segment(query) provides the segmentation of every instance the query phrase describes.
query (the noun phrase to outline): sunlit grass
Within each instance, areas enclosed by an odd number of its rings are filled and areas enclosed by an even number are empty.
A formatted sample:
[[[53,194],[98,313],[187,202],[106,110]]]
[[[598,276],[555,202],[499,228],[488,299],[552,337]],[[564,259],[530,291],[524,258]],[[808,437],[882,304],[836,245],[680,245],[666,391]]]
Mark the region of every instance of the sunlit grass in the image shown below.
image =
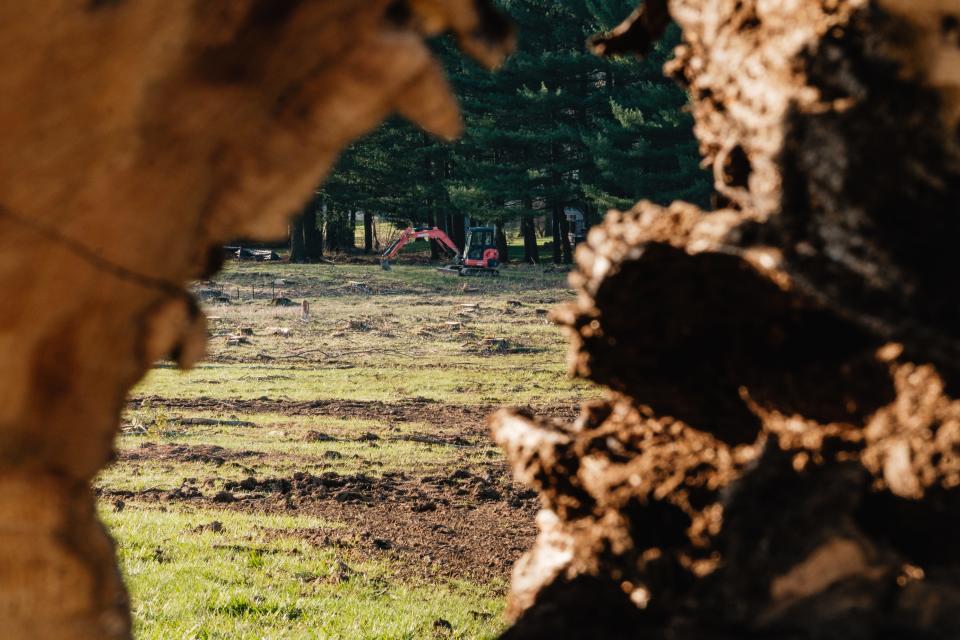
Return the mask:
[[[225,364],[206,364],[186,373],[171,369],[154,369],[134,391],[134,396],[153,395],[171,398],[288,399],[298,401],[317,400],[400,401],[414,396],[453,404],[528,404],[541,405],[562,402],[574,403],[585,396],[590,386],[566,378],[564,364],[543,362],[530,355],[505,356],[512,362],[472,363],[468,361],[437,361],[390,358],[346,368],[318,365],[266,365],[249,363]]]
[[[376,264],[342,264],[334,266],[324,263],[312,265],[300,265],[230,262],[222,273],[215,280],[225,286],[241,286],[240,296],[244,299],[250,295],[249,286],[256,286],[260,293],[276,288],[277,292],[293,293],[314,290],[330,294],[348,294],[354,291],[354,285],[359,283],[385,294],[398,294],[422,291],[431,295],[446,294],[477,296],[484,293],[523,292],[539,291],[556,293],[565,287],[565,273],[548,266],[514,265],[503,267],[498,278],[464,278],[438,272],[435,267],[442,265],[439,261],[436,265],[393,263],[390,271],[384,271]],[[278,279],[288,280],[286,284],[275,284]],[[464,286],[474,291],[463,292]],[[235,290],[226,293],[237,294]]]
[[[244,265],[234,266],[222,275],[218,285],[229,295],[231,286],[239,289],[241,302],[209,307],[211,332],[210,351],[213,361],[185,374],[171,368],[157,368],[134,390],[134,396],[152,395],[180,398],[209,398],[317,400],[330,399],[396,401],[416,396],[458,404],[546,404],[578,401],[591,391],[589,385],[566,379],[564,361],[565,345],[559,330],[546,317],[550,308],[573,297],[562,285],[564,276],[535,268],[517,268],[500,278],[450,278],[424,266],[404,266],[385,273],[374,265],[304,265]],[[299,307],[272,307],[270,297],[280,294],[311,303],[311,315],[304,321]],[[228,344],[227,338],[241,328],[251,333],[243,344]],[[251,299],[258,290],[263,297]],[[501,345],[491,351],[486,345]]]
[[[231,481],[306,473],[442,475],[455,468],[479,466],[502,460],[502,453],[474,425],[467,441],[458,441],[457,410],[440,420],[443,407],[493,408],[502,405],[528,405],[537,410],[571,406],[600,393],[592,384],[567,378],[565,339],[548,318],[549,309],[574,299],[561,273],[536,267],[509,267],[497,278],[461,278],[442,275],[430,266],[397,263],[389,273],[374,265],[299,265],[232,263],[216,282],[197,285],[208,295],[220,292],[231,301],[205,304],[210,333],[209,360],[186,374],[160,362],[136,388],[124,421],[133,426],[116,443],[123,456],[100,475],[95,484],[105,492],[103,517],[118,542],[119,556],[133,596],[138,639],[282,638],[417,639],[434,637],[434,622],[441,618],[453,624],[453,638],[494,638],[504,626],[500,617],[504,584],[418,583],[400,575],[386,558],[357,557],[335,547],[317,547],[304,542],[297,532],[343,527],[342,523],[258,513],[256,501],[231,510],[197,509],[189,501],[151,502],[133,497],[119,513],[108,509],[117,491],[170,491],[188,482],[209,499]],[[356,417],[287,410],[284,401],[370,401],[418,409],[378,415],[375,407]],[[152,446],[222,447],[222,454],[191,461],[151,455]],[[164,400],[206,399],[222,404],[220,409],[165,406]],[[245,421],[250,425],[192,425],[183,418],[209,418]],[[429,443],[404,439],[412,433],[445,437]],[[197,529],[214,520],[222,522],[224,533]],[[260,412],[237,401],[269,400]],[[306,436],[312,430],[333,438],[321,441]],[[291,306],[274,306],[272,297],[288,298]],[[341,580],[342,562],[350,564],[350,577]],[[243,344],[228,343],[231,335],[243,335]],[[310,317],[302,317],[303,301],[310,303]]]
[[[338,550],[315,547],[293,535],[297,530],[332,531],[337,526],[315,518],[242,513],[233,511],[147,508],[134,505],[117,514],[105,506],[101,515],[117,540],[120,563],[132,596],[137,639],[146,640],[195,639],[251,640],[274,639],[415,639],[432,637],[434,622],[442,618],[452,624],[455,638],[494,638],[502,627],[500,585],[472,585],[460,582],[424,585],[398,579],[389,562],[345,556]],[[215,520],[223,525],[220,534],[202,527]]]

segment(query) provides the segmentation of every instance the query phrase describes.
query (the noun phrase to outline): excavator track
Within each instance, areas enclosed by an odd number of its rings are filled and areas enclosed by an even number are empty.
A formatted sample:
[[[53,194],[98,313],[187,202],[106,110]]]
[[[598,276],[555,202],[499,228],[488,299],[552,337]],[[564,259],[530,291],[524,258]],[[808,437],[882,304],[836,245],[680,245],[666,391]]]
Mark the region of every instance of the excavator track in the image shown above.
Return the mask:
[[[436,268],[441,273],[455,275],[463,277],[499,277],[499,269],[483,268],[462,267],[458,265],[448,265]]]
[[[460,267],[456,265],[447,265],[443,267],[438,267],[436,270],[441,273],[456,275],[460,275]]]
[[[460,276],[469,277],[498,277],[500,272],[496,269],[484,268],[479,268],[461,267],[459,273]]]

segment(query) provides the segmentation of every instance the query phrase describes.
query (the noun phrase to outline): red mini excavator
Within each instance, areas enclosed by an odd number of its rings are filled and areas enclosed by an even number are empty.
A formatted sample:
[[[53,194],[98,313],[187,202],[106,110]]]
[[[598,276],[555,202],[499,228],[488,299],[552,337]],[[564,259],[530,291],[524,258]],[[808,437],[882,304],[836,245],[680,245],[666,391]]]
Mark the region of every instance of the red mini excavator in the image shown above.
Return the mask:
[[[436,227],[408,227],[400,232],[399,237],[391,243],[381,256],[381,265],[384,270],[390,270],[390,263],[407,243],[420,239],[433,240],[455,257],[455,263],[437,269],[445,273],[452,273],[462,276],[499,276],[499,254],[495,241],[495,231],[493,227],[475,227],[467,230],[467,244],[462,255],[456,245],[443,230]]]

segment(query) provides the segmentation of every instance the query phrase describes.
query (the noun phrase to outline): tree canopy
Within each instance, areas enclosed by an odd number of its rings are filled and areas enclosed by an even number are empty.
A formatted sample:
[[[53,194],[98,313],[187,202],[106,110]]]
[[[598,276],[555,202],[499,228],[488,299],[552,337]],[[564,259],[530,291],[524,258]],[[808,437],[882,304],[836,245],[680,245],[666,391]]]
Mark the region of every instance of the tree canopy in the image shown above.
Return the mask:
[[[330,230],[345,223],[345,212],[361,211],[404,223],[436,224],[448,230],[461,247],[464,217],[474,222],[516,226],[526,235],[526,259],[539,261],[532,219],[546,217],[547,235],[553,235],[554,261],[569,261],[566,208],[580,209],[592,223],[608,208],[624,208],[643,198],[664,204],[679,198],[705,205],[711,191],[710,181],[701,167],[690,116],[684,110],[688,96],[661,72],[679,36],[673,29],[647,59],[596,57],[584,47],[589,35],[613,28],[636,5],[633,0],[503,0],[499,2],[518,24],[520,48],[499,73],[491,74],[453,54],[454,46],[444,38],[432,43],[462,101],[467,133],[462,140],[452,145],[434,139],[399,119],[391,119],[347,151],[311,206]]]

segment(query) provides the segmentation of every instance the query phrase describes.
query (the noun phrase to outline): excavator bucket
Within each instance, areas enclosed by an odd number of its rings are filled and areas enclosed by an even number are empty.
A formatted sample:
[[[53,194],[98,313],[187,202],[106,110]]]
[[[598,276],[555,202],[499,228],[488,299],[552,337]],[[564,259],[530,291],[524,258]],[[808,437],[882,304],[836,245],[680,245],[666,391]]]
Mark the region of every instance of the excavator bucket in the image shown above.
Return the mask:
[[[382,260],[381,263],[381,268],[385,271],[390,271],[391,269],[391,265],[389,260]]]

